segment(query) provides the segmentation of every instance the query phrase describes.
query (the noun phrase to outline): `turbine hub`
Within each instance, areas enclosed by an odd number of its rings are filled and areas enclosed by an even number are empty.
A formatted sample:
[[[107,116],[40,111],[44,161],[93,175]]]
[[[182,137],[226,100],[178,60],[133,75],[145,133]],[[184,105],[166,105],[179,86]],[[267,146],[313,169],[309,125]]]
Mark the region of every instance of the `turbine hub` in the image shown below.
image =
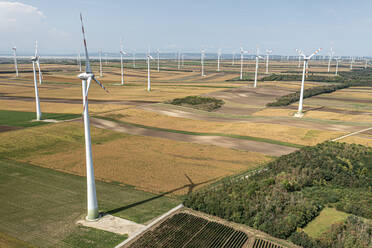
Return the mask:
[[[79,78],[82,80],[88,80],[88,78],[93,78],[94,77],[93,73],[88,73],[84,72],[84,73],[79,74],[78,77]]]

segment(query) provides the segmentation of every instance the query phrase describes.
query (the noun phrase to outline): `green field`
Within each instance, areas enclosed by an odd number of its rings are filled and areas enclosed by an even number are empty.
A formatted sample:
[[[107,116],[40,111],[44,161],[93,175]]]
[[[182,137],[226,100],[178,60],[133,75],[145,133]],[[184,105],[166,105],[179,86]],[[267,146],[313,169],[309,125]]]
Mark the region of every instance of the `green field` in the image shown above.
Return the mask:
[[[305,233],[307,233],[310,237],[315,238],[317,238],[326,231],[330,229],[333,224],[337,223],[341,223],[345,221],[350,214],[344,213],[346,212],[337,211],[336,209],[332,208],[324,208],[317,217],[313,220],[303,229]]]
[[[42,122],[32,121],[36,119],[36,114],[32,112],[12,111],[4,110],[0,110],[0,126],[2,125],[20,127],[30,127],[45,124],[47,124],[47,122]],[[80,117],[82,115],[72,114],[68,114],[46,113],[42,113],[42,118],[45,119],[64,120],[76,118]]]
[[[77,220],[84,218],[86,209],[86,182],[85,178],[27,164],[3,159],[0,163],[0,200],[1,204],[0,213],[0,232],[39,247],[109,247],[125,239],[127,237],[92,229],[79,227],[75,224]],[[100,210],[105,212],[140,223],[146,222],[170,209],[180,203],[175,200],[136,190],[129,186],[124,186],[114,183],[108,183],[97,181],[96,184]],[[86,242],[86,246],[81,245]]]

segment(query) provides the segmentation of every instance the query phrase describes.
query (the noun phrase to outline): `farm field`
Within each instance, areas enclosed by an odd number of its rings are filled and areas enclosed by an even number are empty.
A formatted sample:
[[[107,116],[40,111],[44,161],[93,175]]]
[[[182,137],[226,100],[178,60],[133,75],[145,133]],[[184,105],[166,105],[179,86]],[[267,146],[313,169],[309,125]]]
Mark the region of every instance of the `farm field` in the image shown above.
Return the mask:
[[[120,68],[118,62],[110,62],[108,66],[104,66],[104,76],[98,79],[108,88],[109,93],[105,93],[93,84],[89,96],[93,156],[100,211],[111,213],[116,216],[144,224],[180,203],[184,197],[194,192],[202,191],[229,178],[237,178],[259,171],[276,157],[293,152],[304,146],[315,145],[369,127],[372,119],[368,100],[370,96],[370,87],[354,87],[305,99],[305,116],[301,119],[293,118],[298,103],[282,107],[266,107],[279,97],[299,91],[300,81],[259,81],[256,89],[252,87],[254,61],[246,61],[244,66],[246,81],[236,81],[240,68],[238,64],[231,66],[231,61],[223,61],[221,72],[216,72],[216,61],[207,61],[206,69],[207,77],[200,77],[199,61],[185,61],[185,66],[178,71],[174,61],[167,60],[161,61],[161,71],[152,70],[152,92],[146,92],[146,66],[140,59],[134,69],[128,60],[125,69],[125,86],[120,86]],[[6,204],[15,207],[12,215],[0,216],[1,222],[8,223],[18,214],[20,219],[26,219],[26,225],[10,224],[9,228],[3,227],[0,231],[9,240],[15,237],[31,245],[44,248],[56,243],[61,247],[89,247],[89,241],[94,242],[95,247],[105,247],[110,241],[113,246],[127,237],[76,225],[76,221],[84,216],[85,203],[77,200],[85,196],[85,184],[85,157],[82,114],[81,81],[76,77],[78,73],[76,65],[42,64],[44,80],[39,90],[44,118],[56,120],[56,123],[33,122],[35,109],[33,79],[30,64],[20,64],[20,77],[15,79],[10,64],[0,64],[0,162],[7,179],[4,190],[12,186],[17,178],[23,182],[18,187],[19,197],[9,199]],[[172,99],[196,96],[216,98],[224,101],[222,107],[210,112],[197,109],[169,104]],[[270,73],[295,73],[300,72],[295,61],[272,61]],[[19,202],[28,201],[30,192],[22,189],[27,186],[35,189],[36,198],[35,205],[46,200],[51,207],[47,209],[32,208],[27,210]],[[367,131],[341,139],[346,142],[371,146],[372,135]],[[264,237],[241,239],[241,245],[248,240],[248,247],[264,247],[269,245],[273,238],[268,235]],[[311,73],[322,76],[326,75],[326,63],[313,61],[310,68]],[[44,185],[50,185],[46,178],[56,177],[58,187],[49,187],[48,191],[39,185],[34,186],[37,173]],[[49,199],[45,199],[51,190],[63,190],[62,180],[72,181],[67,191]],[[324,82],[306,82],[306,89],[329,84]],[[215,224],[208,224],[212,229],[206,229],[199,235],[209,235]],[[265,77],[263,63],[259,70],[259,78]],[[30,231],[38,225],[43,225],[39,233]],[[40,238],[42,232],[52,233],[46,238]],[[72,196],[62,207],[57,204]],[[61,225],[63,230],[54,230],[53,225]],[[63,207],[71,209],[69,213],[59,210]],[[157,236],[163,236],[165,231],[159,229]],[[96,61],[93,65],[93,71],[99,70]],[[340,71],[349,71],[348,67],[340,67]],[[159,239],[159,247],[166,242]],[[53,223],[60,218],[65,222]],[[287,245],[275,243],[279,248]],[[20,168],[25,168],[23,173],[19,173]],[[190,246],[195,244],[190,238]],[[38,220],[45,217],[45,222]],[[40,236],[30,237],[35,233]]]
[[[86,181],[85,177],[76,176],[11,160],[1,159],[0,164],[0,200],[2,204],[0,211],[0,232],[9,237],[15,237],[36,247],[107,247],[107,244],[115,245],[127,237],[77,226],[75,222],[84,216],[86,207],[84,199],[86,194]],[[148,221],[170,208],[178,204],[178,200],[163,197],[136,190],[132,187],[115,183],[109,183],[97,181],[97,191],[101,211],[106,212],[141,223]],[[18,242],[12,238],[8,238],[11,247]],[[76,246],[77,238],[81,245]]]
[[[105,181],[115,181],[134,186],[139,189],[157,193],[172,192],[179,194],[186,193],[193,188],[218,179],[222,177],[253,169],[270,160],[269,158],[258,153],[226,149],[215,146],[193,144],[162,139],[129,135],[92,127],[92,139],[96,178]],[[36,165],[83,176],[85,172],[83,137],[83,131],[79,122],[66,122],[10,132],[0,133],[0,153],[2,157],[18,160]]]

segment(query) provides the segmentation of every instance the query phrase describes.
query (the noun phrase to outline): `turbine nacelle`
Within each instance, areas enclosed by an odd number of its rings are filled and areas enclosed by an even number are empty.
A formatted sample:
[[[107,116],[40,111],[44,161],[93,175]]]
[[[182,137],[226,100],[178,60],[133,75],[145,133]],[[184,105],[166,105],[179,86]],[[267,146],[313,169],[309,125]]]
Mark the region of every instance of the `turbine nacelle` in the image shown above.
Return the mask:
[[[88,80],[90,78],[94,79],[92,78],[94,78],[94,74],[92,73],[88,73],[84,72],[80,74],[77,76],[77,77],[82,80]]]

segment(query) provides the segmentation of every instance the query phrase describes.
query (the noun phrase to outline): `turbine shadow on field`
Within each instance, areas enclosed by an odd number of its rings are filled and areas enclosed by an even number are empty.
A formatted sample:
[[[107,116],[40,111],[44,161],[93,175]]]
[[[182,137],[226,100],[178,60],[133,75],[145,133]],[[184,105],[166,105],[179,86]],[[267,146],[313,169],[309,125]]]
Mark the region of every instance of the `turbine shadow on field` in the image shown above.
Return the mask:
[[[109,214],[111,215],[137,206],[157,199],[169,194],[170,194],[183,189],[188,188],[188,194],[192,193],[193,189],[198,186],[201,185],[211,182],[217,179],[219,178],[217,178],[209,179],[209,180],[198,183],[195,184],[187,174],[184,174],[187,179],[190,183],[180,187],[174,189],[155,196],[141,201],[137,202],[124,206],[107,211],[102,214],[104,215]]]

